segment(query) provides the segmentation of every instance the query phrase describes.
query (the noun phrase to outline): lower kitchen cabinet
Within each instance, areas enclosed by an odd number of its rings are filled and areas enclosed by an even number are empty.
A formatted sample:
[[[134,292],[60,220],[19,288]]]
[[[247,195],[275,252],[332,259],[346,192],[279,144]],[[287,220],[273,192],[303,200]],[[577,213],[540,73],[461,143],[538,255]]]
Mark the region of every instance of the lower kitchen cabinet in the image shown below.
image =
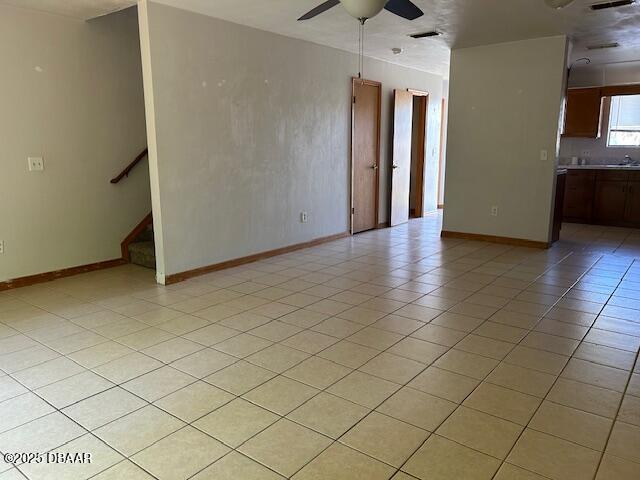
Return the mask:
[[[636,171],[612,170],[569,170],[567,177],[567,185],[563,211],[564,221],[578,223],[585,223],[629,227],[640,227],[640,172]]]
[[[623,181],[596,180],[595,187],[593,217],[594,223],[607,224],[622,224],[625,220],[625,211],[627,191],[627,183]]]
[[[596,172],[592,170],[569,170],[567,174],[564,202],[564,221],[578,223],[589,223],[592,217],[594,192]]]
[[[630,181],[627,187],[625,217],[625,221],[635,225],[640,225],[640,181]]]

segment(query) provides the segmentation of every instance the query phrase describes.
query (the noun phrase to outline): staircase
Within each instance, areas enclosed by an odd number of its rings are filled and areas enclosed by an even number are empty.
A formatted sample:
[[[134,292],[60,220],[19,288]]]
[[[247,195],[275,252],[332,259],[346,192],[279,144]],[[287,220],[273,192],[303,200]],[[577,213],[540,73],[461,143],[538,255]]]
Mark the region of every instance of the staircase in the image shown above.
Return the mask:
[[[129,258],[131,263],[155,270],[156,266],[154,237],[152,224],[149,224],[128,246]]]
[[[121,249],[122,257],[125,261],[155,270],[156,266],[152,213],[149,213],[121,243]],[[148,156],[148,149],[144,148],[132,162],[118,175],[109,182],[115,185],[122,181],[126,177],[128,177],[130,173],[144,158]]]

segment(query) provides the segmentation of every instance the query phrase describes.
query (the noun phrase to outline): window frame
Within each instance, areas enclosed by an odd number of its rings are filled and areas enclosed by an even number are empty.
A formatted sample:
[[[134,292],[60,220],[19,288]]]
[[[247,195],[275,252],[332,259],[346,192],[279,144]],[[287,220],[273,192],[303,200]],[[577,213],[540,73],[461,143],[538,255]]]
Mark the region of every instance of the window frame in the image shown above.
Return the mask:
[[[640,145],[613,145],[610,143],[611,137],[612,132],[640,132],[640,130],[612,129],[612,116],[613,112],[612,110],[613,98],[616,97],[628,96],[630,95],[611,95],[604,98],[606,107],[605,106],[606,132],[606,148],[619,149],[640,149]],[[632,94],[631,96],[636,96],[640,97],[640,94]]]

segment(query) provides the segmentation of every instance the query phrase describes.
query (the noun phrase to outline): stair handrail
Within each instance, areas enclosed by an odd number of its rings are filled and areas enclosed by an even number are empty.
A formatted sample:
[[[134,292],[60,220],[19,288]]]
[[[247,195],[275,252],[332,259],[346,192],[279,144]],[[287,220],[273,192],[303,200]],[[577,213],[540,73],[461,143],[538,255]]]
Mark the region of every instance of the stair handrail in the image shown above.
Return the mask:
[[[143,158],[148,155],[148,148],[145,148],[122,172],[117,176],[115,178],[111,179],[110,183],[115,184],[119,183],[124,177],[128,177],[130,173]]]

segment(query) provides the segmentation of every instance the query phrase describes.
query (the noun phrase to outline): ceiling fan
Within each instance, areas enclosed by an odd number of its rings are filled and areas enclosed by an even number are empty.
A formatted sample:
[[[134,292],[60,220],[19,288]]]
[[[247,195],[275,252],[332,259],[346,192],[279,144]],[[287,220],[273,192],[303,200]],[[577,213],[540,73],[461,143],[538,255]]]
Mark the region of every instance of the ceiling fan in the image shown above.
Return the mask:
[[[403,18],[410,20],[414,20],[424,15],[422,10],[409,0],[327,0],[298,19],[298,21],[308,20],[340,4],[341,4],[349,14],[363,23],[367,20],[376,16],[384,9]]]

